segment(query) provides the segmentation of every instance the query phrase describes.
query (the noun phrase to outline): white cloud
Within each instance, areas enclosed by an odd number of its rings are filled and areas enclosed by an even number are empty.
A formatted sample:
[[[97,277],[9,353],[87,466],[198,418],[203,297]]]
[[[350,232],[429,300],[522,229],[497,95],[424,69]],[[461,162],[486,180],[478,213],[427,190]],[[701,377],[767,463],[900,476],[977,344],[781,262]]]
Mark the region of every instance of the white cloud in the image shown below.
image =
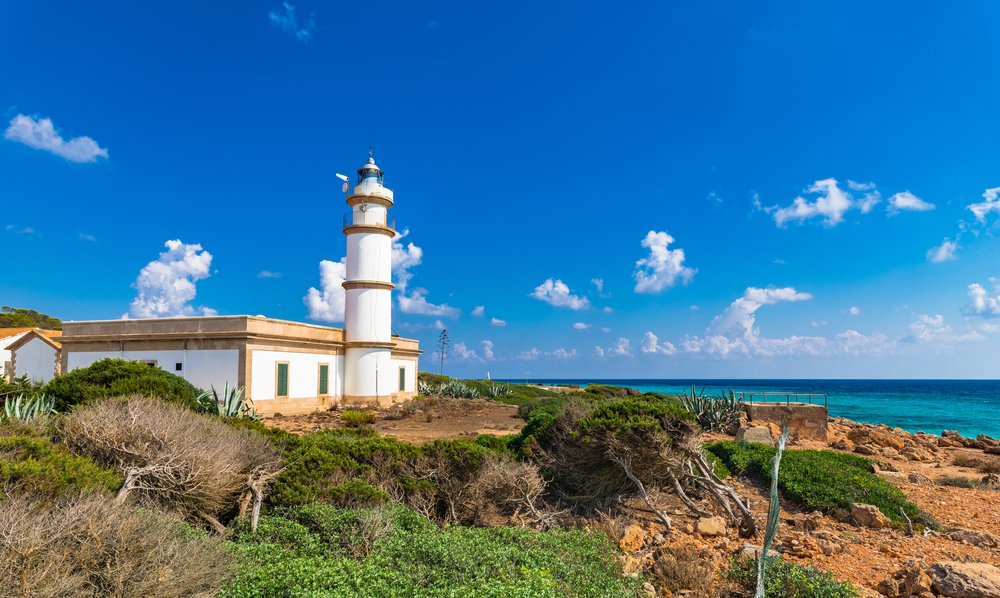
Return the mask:
[[[594,278],[590,281],[595,287],[598,293],[602,293],[604,286],[604,282],[603,278]]]
[[[536,287],[530,296],[534,298],[549,304],[555,307],[565,307],[574,310],[580,310],[588,308],[590,304],[587,298],[572,294],[568,286],[560,280],[549,278],[541,284]]]
[[[28,235],[33,234],[36,232],[34,228],[30,226],[21,227],[17,227],[11,224],[5,225],[5,231],[17,234],[26,234]]]
[[[973,331],[963,334],[956,334],[950,325],[945,324],[943,315],[939,314],[933,316],[926,314],[918,315],[916,320],[909,325],[910,332],[906,340],[923,343],[934,342],[958,342],[974,340],[980,340],[984,337],[977,332]]]
[[[591,325],[583,322],[577,322],[573,324],[573,328],[577,330],[584,330],[588,329],[592,326]]]
[[[150,262],[142,268],[133,286],[137,291],[137,297],[131,302],[129,314],[122,317],[149,318],[201,315],[214,315],[216,311],[205,307],[194,308],[189,304],[196,297],[196,282],[209,277],[212,259],[212,255],[198,244],[186,244],[179,240],[169,240],[164,243],[167,250],[160,253],[158,259]]]
[[[890,197],[887,211],[890,216],[895,215],[903,211],[929,211],[935,209],[935,205],[925,201],[908,191],[897,193]]]
[[[782,258],[773,258],[772,262],[777,265],[787,265],[787,261]]]
[[[982,195],[985,201],[968,205],[967,208],[973,213],[980,224],[985,224],[988,215],[992,212],[1000,213],[1000,187],[986,189]]]
[[[296,10],[294,6],[286,2],[282,2],[283,11],[273,9],[268,12],[268,18],[270,22],[280,29],[296,38],[299,42],[308,43],[312,38],[312,33],[315,28],[315,23],[314,19],[311,15],[307,20],[300,24],[296,15]]]
[[[646,331],[641,344],[641,349],[642,353],[672,355],[678,352],[676,348],[669,340],[659,344],[659,338],[650,331]]]
[[[957,240],[952,240],[945,238],[941,244],[928,250],[926,254],[927,260],[933,263],[940,263],[956,259],[958,246]]]
[[[435,316],[456,317],[460,316],[460,310],[445,304],[432,304],[426,300],[427,290],[422,288],[416,288],[408,294],[404,292],[400,291],[397,299],[400,310],[404,313],[410,314]]]
[[[811,326],[815,328],[818,328],[827,326],[827,322],[823,320],[812,320],[811,322]]]
[[[989,278],[993,290],[989,290],[979,283],[973,283],[967,286],[969,301],[964,307],[962,311],[968,317],[976,317],[989,318],[1000,317],[1000,278]]]
[[[320,289],[309,288],[303,300],[308,309],[308,317],[314,320],[326,322],[344,322],[345,291],[342,285],[346,276],[346,257],[337,262],[326,260],[320,261]]]
[[[494,352],[494,345],[493,341],[489,340],[483,340],[481,343],[482,351],[484,359],[488,361],[495,359]]]
[[[617,340],[616,345],[606,348],[595,346],[595,352],[598,357],[613,357],[617,356],[626,357],[633,357],[629,339],[622,337]]]
[[[11,121],[4,135],[5,139],[18,142],[33,148],[46,151],[70,161],[80,163],[95,162],[98,157],[108,159],[108,151],[100,147],[94,139],[86,136],[79,136],[66,141],[55,129],[52,120],[47,118],[38,119],[18,113]]]
[[[852,316],[856,316],[860,314],[861,313],[861,309],[857,306],[852,306],[847,310],[848,314]]]
[[[606,333],[608,333],[612,330],[608,327],[602,327],[601,326],[600,331]]]
[[[498,327],[505,327],[507,323],[506,322],[505,320],[500,319],[493,317],[490,322],[491,326]]]
[[[605,306],[602,310],[603,313],[613,313],[614,310],[609,306]]]
[[[96,242],[96,237],[92,234],[84,233],[80,232],[82,233],[78,233],[79,238],[82,240],[89,242]]]
[[[857,201],[857,205],[860,211],[864,214],[869,213],[881,200],[881,194],[876,190],[876,186],[874,182],[860,183],[852,180],[848,180],[847,185],[850,190],[864,192],[863,196]]]
[[[669,245],[676,240],[667,233],[650,230],[641,242],[642,247],[649,249],[649,256],[636,261],[633,276],[637,282],[633,290],[637,293],[658,293],[674,285],[678,280],[687,285],[696,273],[696,269],[684,266],[685,254],[683,249],[668,249]]]
[[[264,279],[275,279],[282,278],[284,274],[267,270],[263,270],[257,274],[257,278]]]
[[[407,228],[392,239],[391,260],[391,267],[397,293],[397,302],[401,311],[407,314],[458,317],[462,311],[446,304],[434,304],[427,301],[426,297],[428,290],[418,287],[409,293],[409,283],[413,276],[411,269],[422,263],[423,252],[420,247],[411,242],[404,245],[401,240],[410,234]]]
[[[896,342],[881,334],[866,335],[853,329],[850,329],[835,335],[833,347],[835,353],[847,355],[879,355],[884,354],[895,348]]]
[[[522,360],[528,361],[532,361],[536,360],[540,357],[541,353],[537,348],[531,348],[530,350],[524,351],[518,354],[517,359]]]
[[[811,218],[818,217],[822,218],[825,226],[832,227],[842,223],[844,213],[854,207],[855,203],[850,194],[840,188],[836,179],[829,178],[816,181],[805,191],[810,194],[820,194],[815,200],[811,201],[801,196],[796,197],[792,205],[774,210],[773,215],[775,221],[778,226],[784,226],[790,221],[797,221],[801,223]]]
[[[686,337],[682,342],[683,349],[688,352],[699,352],[725,357],[734,354],[746,355],[819,354],[828,341],[821,337],[794,336],[786,338],[763,338],[756,326],[756,313],[762,306],[785,302],[798,302],[812,299],[812,295],[798,291],[792,287],[778,288],[764,288],[748,287],[742,296],[731,303],[720,315],[713,319],[703,337]]]
[[[574,359],[578,357],[578,353],[576,349],[568,350],[561,348],[556,348],[552,353],[552,357],[559,360],[567,360]]]
[[[461,361],[468,361],[475,362],[482,361],[475,351],[467,347],[464,342],[459,342],[452,346],[451,353],[454,360]]]
[[[484,315],[485,311],[485,307],[483,306],[477,306],[471,311],[471,315],[475,317],[480,317]]]
[[[791,287],[777,288],[766,288],[748,287],[742,296],[731,303],[722,314],[713,319],[709,327],[710,333],[742,338],[756,335],[755,324],[755,312],[765,305],[771,305],[781,302],[794,302],[812,300],[812,294],[800,292]]]

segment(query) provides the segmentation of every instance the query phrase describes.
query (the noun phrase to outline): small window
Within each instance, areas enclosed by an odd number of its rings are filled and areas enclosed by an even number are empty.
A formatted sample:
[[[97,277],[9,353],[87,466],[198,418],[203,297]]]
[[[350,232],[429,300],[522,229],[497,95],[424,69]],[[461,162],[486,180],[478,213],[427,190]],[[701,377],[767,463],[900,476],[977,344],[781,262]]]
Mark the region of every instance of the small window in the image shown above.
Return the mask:
[[[175,362],[175,371],[182,371],[183,369],[183,365],[181,362],[177,362],[176,364]]]
[[[143,364],[144,363],[151,367],[157,367],[157,361],[155,360],[143,360]]]
[[[399,391],[406,391],[406,367],[399,367]]]
[[[329,394],[329,364],[319,364],[318,389],[318,395],[324,396]]]
[[[276,390],[275,395],[278,397],[288,397],[289,371],[289,364],[286,362],[276,363]]]

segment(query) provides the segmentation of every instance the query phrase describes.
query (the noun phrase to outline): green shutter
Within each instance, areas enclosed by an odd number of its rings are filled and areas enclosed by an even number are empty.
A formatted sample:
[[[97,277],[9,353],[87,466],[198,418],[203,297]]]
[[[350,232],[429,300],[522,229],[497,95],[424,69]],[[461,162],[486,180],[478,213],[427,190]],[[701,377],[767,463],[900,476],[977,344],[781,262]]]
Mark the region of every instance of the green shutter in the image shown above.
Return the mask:
[[[277,366],[277,374],[276,395],[280,397],[288,397],[288,375],[289,365],[286,363],[279,363]]]
[[[321,364],[319,367],[319,395],[327,395],[329,391],[328,385],[329,379],[328,381],[329,367],[327,364]]]
[[[406,379],[406,367],[399,367],[399,391],[405,391],[406,383],[405,385]]]

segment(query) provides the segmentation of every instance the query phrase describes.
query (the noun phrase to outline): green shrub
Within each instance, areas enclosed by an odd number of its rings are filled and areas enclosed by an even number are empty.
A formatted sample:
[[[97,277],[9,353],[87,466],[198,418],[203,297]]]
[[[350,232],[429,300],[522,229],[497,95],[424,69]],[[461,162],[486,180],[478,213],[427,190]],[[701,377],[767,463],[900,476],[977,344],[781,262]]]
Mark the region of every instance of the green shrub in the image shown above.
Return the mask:
[[[55,378],[43,387],[44,394],[54,399],[56,412],[66,413],[74,406],[109,397],[138,395],[158,398],[166,401],[180,404],[193,410],[199,410],[198,397],[202,392],[183,378],[143,362],[118,359],[103,359],[83,368],[79,368]]]
[[[768,559],[765,571],[765,598],[855,598],[859,593],[850,583],[837,581],[831,574],[820,570],[812,566],[800,566],[778,558]],[[757,567],[756,560],[751,558],[735,561],[729,572],[730,579],[740,585],[748,592],[752,593],[756,585]]]
[[[122,479],[113,472],[100,468],[88,458],[74,455],[61,445],[54,444],[44,436],[0,435],[0,487],[12,493],[36,496],[55,497],[74,494],[84,491],[112,493],[122,485]]]
[[[323,505],[308,505],[262,517],[259,531],[253,535],[244,526],[236,530],[233,544],[240,565],[236,581],[222,591],[223,597],[264,596],[427,596],[556,597],[563,596],[634,597],[642,580],[623,577],[614,547],[604,534],[576,530],[544,532],[507,528],[439,527],[413,511],[399,507],[346,511]]]
[[[902,491],[872,473],[870,461],[859,456],[824,450],[788,450],[784,455],[779,476],[779,489],[784,497],[812,510],[819,510],[842,517],[849,513],[852,503],[862,503],[874,505],[895,522],[901,522],[900,507],[913,521],[935,526],[932,518],[906,499]],[[719,457],[731,472],[765,483],[770,481],[770,463],[777,449],[768,445],[729,441],[706,445],[707,450]]]
[[[369,410],[344,410],[341,414],[341,418],[345,426],[355,428],[373,424],[376,420],[376,412]]]

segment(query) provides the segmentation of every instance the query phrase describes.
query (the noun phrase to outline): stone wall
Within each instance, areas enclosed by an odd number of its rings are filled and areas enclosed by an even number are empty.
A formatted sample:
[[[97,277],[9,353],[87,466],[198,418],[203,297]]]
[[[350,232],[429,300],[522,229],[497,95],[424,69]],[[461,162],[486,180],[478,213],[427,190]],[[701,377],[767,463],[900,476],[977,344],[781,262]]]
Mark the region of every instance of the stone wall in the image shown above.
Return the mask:
[[[747,417],[751,425],[756,426],[771,424],[780,427],[783,417],[787,423],[792,438],[827,441],[827,431],[828,412],[827,408],[821,405],[813,405],[801,403],[756,403],[744,405]]]

